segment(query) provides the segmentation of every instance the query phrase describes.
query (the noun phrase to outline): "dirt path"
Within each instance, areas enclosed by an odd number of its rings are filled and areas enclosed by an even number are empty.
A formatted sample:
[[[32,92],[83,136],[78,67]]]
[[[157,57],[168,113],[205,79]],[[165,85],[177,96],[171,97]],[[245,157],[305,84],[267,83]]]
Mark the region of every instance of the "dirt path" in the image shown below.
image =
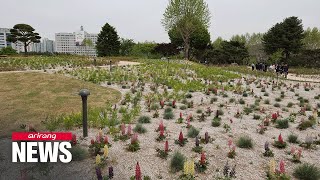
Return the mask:
[[[287,77],[288,80],[302,81],[313,82],[320,83],[320,75],[301,75],[293,74],[289,73]]]

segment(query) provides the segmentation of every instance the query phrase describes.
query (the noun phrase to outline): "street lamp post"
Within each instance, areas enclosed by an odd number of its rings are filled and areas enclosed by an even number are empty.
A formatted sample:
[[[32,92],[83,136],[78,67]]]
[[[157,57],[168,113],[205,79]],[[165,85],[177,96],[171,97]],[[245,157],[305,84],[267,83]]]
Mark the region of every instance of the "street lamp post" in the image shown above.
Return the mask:
[[[87,137],[88,136],[88,132],[87,117],[87,98],[90,94],[89,90],[85,89],[81,89],[79,93],[80,97],[81,95],[82,101],[82,109],[83,125],[83,137]]]

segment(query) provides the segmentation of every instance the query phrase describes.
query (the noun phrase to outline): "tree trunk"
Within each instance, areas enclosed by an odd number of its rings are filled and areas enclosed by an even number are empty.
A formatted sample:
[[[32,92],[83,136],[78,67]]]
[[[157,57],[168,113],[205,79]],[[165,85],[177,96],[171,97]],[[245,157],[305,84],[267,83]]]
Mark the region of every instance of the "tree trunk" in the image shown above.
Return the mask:
[[[28,46],[26,42],[24,44],[24,52],[26,56],[27,54],[27,46]]]

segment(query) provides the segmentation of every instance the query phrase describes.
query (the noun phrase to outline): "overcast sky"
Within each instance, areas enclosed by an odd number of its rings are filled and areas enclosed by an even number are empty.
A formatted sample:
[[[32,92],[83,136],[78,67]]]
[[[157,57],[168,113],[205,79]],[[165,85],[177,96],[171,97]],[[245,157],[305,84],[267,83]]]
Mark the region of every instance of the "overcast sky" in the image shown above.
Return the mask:
[[[11,28],[18,23],[24,23],[29,24],[35,28],[38,33],[43,37],[54,39],[54,34],[58,32],[73,32],[79,30],[82,24],[85,30],[90,33],[99,33],[102,26],[107,22],[116,28],[120,37],[133,39],[136,41],[145,41],[168,42],[169,38],[161,23],[164,12],[169,0],[0,0],[0,27]],[[304,28],[311,27],[316,27],[320,28],[320,0],[207,0],[212,16],[209,31],[213,40],[220,36],[228,40],[232,35],[256,32],[266,32],[271,26],[289,16],[297,16],[303,20]]]

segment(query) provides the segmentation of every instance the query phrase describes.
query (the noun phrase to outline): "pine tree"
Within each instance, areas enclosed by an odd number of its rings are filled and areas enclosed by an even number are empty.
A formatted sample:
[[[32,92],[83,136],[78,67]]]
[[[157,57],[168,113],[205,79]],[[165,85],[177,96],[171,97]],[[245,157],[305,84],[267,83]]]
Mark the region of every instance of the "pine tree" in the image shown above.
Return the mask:
[[[119,37],[114,27],[113,27],[107,23],[102,27],[102,29],[98,35],[96,46],[98,56],[115,56],[119,55],[120,45]]]

